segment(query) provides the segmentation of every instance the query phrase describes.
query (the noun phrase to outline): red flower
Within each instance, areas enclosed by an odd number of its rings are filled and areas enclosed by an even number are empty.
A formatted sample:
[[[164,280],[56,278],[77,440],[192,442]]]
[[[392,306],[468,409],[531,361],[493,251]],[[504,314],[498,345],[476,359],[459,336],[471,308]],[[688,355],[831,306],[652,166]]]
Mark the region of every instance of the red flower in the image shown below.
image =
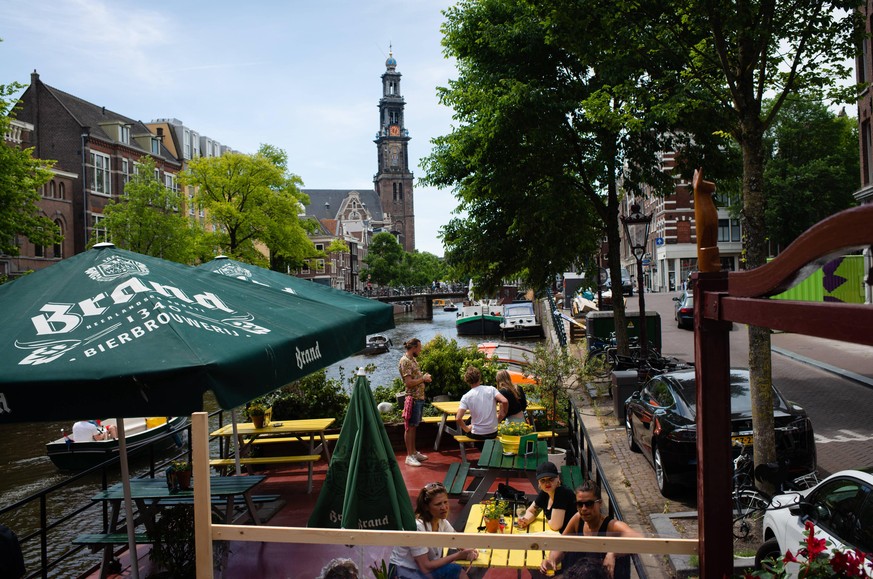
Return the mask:
[[[789,549],[786,553],[783,558],[783,562],[785,563],[798,562],[798,561]]]
[[[813,559],[826,550],[826,539],[816,539],[814,533],[814,526],[810,521],[806,521],[806,529],[808,530],[808,534],[806,543],[807,547],[807,559]]]

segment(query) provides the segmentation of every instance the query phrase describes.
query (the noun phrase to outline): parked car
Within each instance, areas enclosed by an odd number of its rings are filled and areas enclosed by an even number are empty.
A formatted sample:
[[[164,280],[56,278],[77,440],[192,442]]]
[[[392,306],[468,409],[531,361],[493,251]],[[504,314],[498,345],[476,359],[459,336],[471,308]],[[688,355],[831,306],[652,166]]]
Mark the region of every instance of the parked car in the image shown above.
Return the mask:
[[[620,267],[621,277],[621,281],[622,293],[625,297],[629,297],[633,295],[634,288],[630,273],[626,267]],[[604,281],[602,287],[612,289],[610,269],[606,268],[602,268],[601,277]]]
[[[667,372],[650,379],[641,390],[633,393],[625,402],[626,436],[631,450],[642,452],[654,467],[658,488],[664,496],[671,496],[679,486],[694,486],[696,482],[697,456],[696,445],[696,398],[695,369]],[[776,445],[779,459],[786,462],[787,473],[793,478],[814,471],[816,467],[816,453],[812,423],[800,406],[787,401],[774,386],[774,421],[776,432]],[[753,443],[752,418],[749,373],[746,369],[731,369],[730,375],[731,418],[732,422],[731,438],[747,446]]]
[[[677,322],[679,328],[693,329],[694,314],[693,301],[693,294],[689,291],[684,291],[678,296],[673,298],[675,310],[674,314],[674,318]]]
[[[861,469],[840,471],[828,477],[812,488],[796,493],[775,496],[771,504],[781,507],[768,509],[764,516],[763,523],[765,541],[756,554],[756,566],[760,567],[762,562],[771,558],[778,559],[788,550],[796,554],[806,540],[804,534],[806,521],[812,522],[815,527],[815,537],[829,540],[828,551],[858,549],[867,555],[869,566],[868,574],[873,577],[873,466]]]

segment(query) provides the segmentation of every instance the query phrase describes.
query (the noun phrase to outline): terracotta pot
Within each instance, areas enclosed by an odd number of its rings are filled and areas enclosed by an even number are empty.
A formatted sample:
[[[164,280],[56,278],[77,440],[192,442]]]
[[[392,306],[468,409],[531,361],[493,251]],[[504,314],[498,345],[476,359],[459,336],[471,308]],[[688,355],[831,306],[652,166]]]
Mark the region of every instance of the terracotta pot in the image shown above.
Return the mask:
[[[499,519],[489,519],[485,518],[486,533],[497,533],[499,529]]]
[[[189,470],[176,471],[176,479],[180,490],[189,490],[191,487],[192,470]]]
[[[251,417],[253,423],[255,427],[259,429],[264,427],[265,421],[265,416],[263,415],[256,415]]]
[[[503,447],[504,454],[518,454],[521,436],[501,435],[497,438],[501,443]]]

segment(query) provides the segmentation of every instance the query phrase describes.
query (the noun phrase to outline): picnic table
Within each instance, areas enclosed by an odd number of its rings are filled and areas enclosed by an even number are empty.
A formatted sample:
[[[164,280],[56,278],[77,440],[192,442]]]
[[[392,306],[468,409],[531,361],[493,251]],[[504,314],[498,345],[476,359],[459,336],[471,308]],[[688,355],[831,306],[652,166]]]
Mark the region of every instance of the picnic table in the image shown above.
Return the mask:
[[[136,505],[146,531],[144,534],[137,534],[137,542],[146,543],[152,542],[155,535],[155,525],[158,511],[165,506],[187,501],[193,504],[194,494],[193,489],[170,491],[165,478],[146,478],[130,480],[131,498]],[[227,524],[232,523],[236,497],[242,498],[254,524],[261,525],[250,491],[266,477],[262,476],[219,477],[210,477],[210,488],[214,506],[219,508],[223,499],[225,509],[215,508]],[[101,574],[107,569],[107,564],[112,558],[113,545],[127,543],[127,536],[118,525],[124,493],[122,483],[118,483],[95,494],[90,500],[97,502],[109,502],[111,509],[111,515],[107,533],[85,534],[74,539],[73,543],[90,545],[94,547],[101,546],[105,549]]]
[[[451,418],[452,424],[455,424],[455,417],[460,407],[460,401],[445,401],[441,402],[433,402],[432,405],[441,412],[441,416],[433,450],[438,451],[444,431],[452,435],[462,434],[454,427],[447,424]],[[546,409],[542,405],[534,403],[529,403],[527,407],[527,411],[541,411]]]
[[[313,464],[323,453],[326,460],[330,462],[330,452],[324,432],[335,422],[335,418],[315,418],[311,419],[272,421],[259,428],[252,423],[237,423],[238,442],[240,451],[240,464],[250,465],[261,464],[282,464],[306,462],[308,466],[308,480],[307,493],[312,491]],[[308,442],[309,450],[307,455],[257,457],[243,456],[248,455],[252,446],[264,442]],[[234,466],[236,461],[229,444],[227,455],[214,459],[210,459],[210,465],[221,468]],[[232,437],[234,433],[232,423],[212,432],[212,436]],[[317,439],[321,444],[316,446]]]
[[[473,506],[481,503],[495,482],[500,478],[505,478],[508,485],[510,477],[519,476],[526,476],[531,484],[533,492],[537,492],[538,485],[535,477],[537,465],[548,460],[548,454],[547,441],[537,439],[534,451],[526,454],[522,448],[520,454],[506,455],[499,439],[485,440],[478,464],[478,468],[482,475],[481,481],[472,492],[469,500],[459,514],[453,524],[454,528],[465,528]]]
[[[473,568],[491,568],[538,569],[547,553],[541,550],[501,549],[480,549],[478,558],[468,564]],[[528,527],[522,529],[515,526],[517,514],[513,512],[505,517],[505,526],[502,534],[539,534],[560,535],[548,528],[543,514],[541,511]],[[481,533],[485,525],[483,518],[483,504],[474,504],[471,509],[470,515],[464,528],[464,533]],[[466,564],[464,560],[457,563]]]

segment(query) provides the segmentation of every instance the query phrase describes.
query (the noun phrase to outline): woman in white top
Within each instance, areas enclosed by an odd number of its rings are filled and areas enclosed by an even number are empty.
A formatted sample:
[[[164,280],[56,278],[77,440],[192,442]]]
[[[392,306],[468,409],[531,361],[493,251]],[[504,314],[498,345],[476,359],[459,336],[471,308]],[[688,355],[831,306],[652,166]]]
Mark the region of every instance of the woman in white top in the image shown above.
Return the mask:
[[[469,391],[462,396],[456,416],[456,420],[459,429],[471,438],[478,440],[496,439],[498,424],[506,417],[508,409],[508,399],[492,386],[481,385],[481,374],[479,369],[474,366],[469,366],[465,372],[464,378],[470,387]],[[470,415],[470,426],[465,425],[464,416],[469,409]],[[497,408],[498,402],[500,406],[499,412]]]
[[[477,549],[462,549],[442,557],[442,548],[412,547],[394,547],[389,561],[396,566],[398,579],[469,579],[466,571],[454,561],[461,560],[474,561],[478,556]],[[424,532],[456,532],[446,518],[449,512],[449,500],[446,488],[442,483],[434,482],[425,486],[419,493],[415,509],[417,530]]]

